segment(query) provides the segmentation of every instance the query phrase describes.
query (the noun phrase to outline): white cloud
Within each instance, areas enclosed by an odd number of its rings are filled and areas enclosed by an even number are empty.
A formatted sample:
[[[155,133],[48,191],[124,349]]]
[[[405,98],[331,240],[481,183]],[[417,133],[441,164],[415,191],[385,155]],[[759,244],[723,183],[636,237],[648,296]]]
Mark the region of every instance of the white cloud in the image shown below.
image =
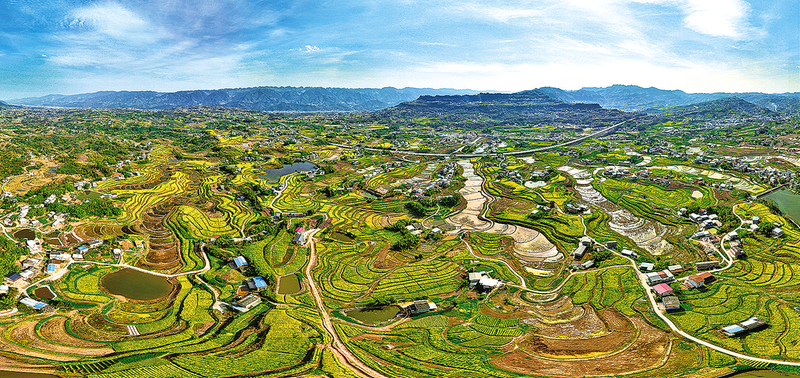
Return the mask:
[[[744,39],[763,34],[763,32],[753,27],[748,21],[751,11],[750,5],[745,0],[633,0],[633,2],[676,6],[684,15],[684,23],[686,27],[694,31],[705,35],[738,39]]]
[[[715,36],[738,38],[743,37],[746,32],[750,27],[746,20],[749,12],[749,5],[741,0],[689,0],[684,4],[683,8],[686,13],[685,23],[687,27],[700,33]]]
[[[503,22],[507,22],[516,19],[525,19],[539,16],[543,14],[543,10],[523,7],[515,7],[507,5],[499,6],[494,6],[483,4],[462,4],[452,8],[457,12],[479,18],[483,18]]]
[[[84,29],[90,32],[95,32],[112,39],[140,43],[152,43],[163,37],[162,33],[159,28],[125,7],[115,2],[96,4],[78,8],[72,11],[69,18],[64,21],[63,25],[69,29]]]

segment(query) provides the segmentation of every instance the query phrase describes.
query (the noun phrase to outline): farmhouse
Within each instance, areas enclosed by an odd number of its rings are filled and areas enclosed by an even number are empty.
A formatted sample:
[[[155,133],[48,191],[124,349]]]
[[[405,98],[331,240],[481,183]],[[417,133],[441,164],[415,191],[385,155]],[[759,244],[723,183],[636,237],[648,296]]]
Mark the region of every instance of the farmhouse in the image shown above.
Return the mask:
[[[661,283],[654,286],[653,286],[652,290],[657,296],[662,297],[673,295],[674,291],[669,285],[665,283]]]
[[[647,279],[647,283],[652,286],[662,283],[666,283],[670,282],[674,280],[674,276],[672,274],[669,270],[664,270],[659,272],[647,273],[646,275]]]
[[[429,312],[437,310],[438,308],[436,304],[430,301],[426,300],[416,300],[409,306],[409,310],[410,310],[412,314],[420,314]]]
[[[264,278],[260,276],[255,276],[257,277],[250,278],[246,280],[246,284],[247,284],[250,290],[258,290],[268,287],[267,283],[264,279]]]
[[[21,279],[22,277],[19,273],[15,272],[10,273],[6,274],[5,279],[12,283],[13,283]]]
[[[655,264],[646,262],[641,262],[638,267],[640,271],[644,272],[645,271],[651,271],[655,268]]]
[[[723,334],[729,337],[733,337],[743,335],[752,331],[754,331],[766,326],[767,324],[766,322],[756,317],[752,317],[740,323],[724,327],[720,330]]]
[[[673,311],[677,311],[681,309],[680,301],[678,297],[674,296],[667,296],[662,298],[662,302],[666,311],[668,312]]]
[[[241,255],[234,258],[231,263],[231,267],[234,269],[243,269],[243,268],[248,266],[248,263],[244,256],[241,256]]]
[[[700,272],[702,273],[695,274],[688,277],[687,282],[691,287],[698,288],[703,287],[707,284],[712,282],[716,279],[711,273],[707,272]]]
[[[103,244],[103,240],[95,239],[97,240],[90,240],[87,244],[89,249],[94,248],[101,246]]]
[[[306,236],[305,229],[301,227],[297,227],[296,233],[293,239],[293,243],[300,245],[302,245],[306,243]]]
[[[242,313],[246,312],[262,303],[261,298],[255,295],[251,294],[242,298],[231,304],[234,309]]]
[[[627,249],[622,249],[620,253],[625,256],[632,258],[637,258],[639,257],[637,253],[631,250]]]
[[[780,228],[776,227],[772,229],[771,233],[773,237],[781,237],[784,235],[784,231]]]
[[[683,271],[683,267],[680,265],[671,265],[667,267],[668,270],[673,273],[679,273]]]
[[[617,241],[611,240],[613,241],[609,241],[606,243],[606,247],[609,249],[615,249],[619,246],[618,245]]]
[[[9,290],[9,286],[7,285],[0,285],[0,295],[4,295],[8,294]]]
[[[43,302],[37,301],[28,297],[20,299],[20,303],[29,307],[33,309],[48,312],[54,311],[55,309]]]
[[[577,260],[582,258],[586,252],[587,248],[584,244],[579,244],[572,254],[573,258]]]
[[[480,271],[482,272],[472,272],[468,273],[468,280],[470,284],[470,286],[475,286],[479,282],[482,277],[487,276],[486,272]]]
[[[29,279],[35,275],[35,273],[31,268],[27,268],[18,274],[22,277],[21,278],[26,280]]]
[[[694,267],[698,270],[707,270],[719,268],[719,261],[715,261],[711,260],[713,261],[696,262]]]

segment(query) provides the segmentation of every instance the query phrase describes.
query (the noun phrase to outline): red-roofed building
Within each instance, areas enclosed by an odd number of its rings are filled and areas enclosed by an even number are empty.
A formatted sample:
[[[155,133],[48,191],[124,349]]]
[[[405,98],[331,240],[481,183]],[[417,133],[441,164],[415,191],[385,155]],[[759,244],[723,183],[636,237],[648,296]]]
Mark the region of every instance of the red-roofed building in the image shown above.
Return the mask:
[[[696,288],[702,287],[709,283],[714,282],[715,278],[711,273],[707,272],[700,272],[702,273],[695,274],[688,277],[688,284]]]
[[[297,229],[296,227],[295,233],[300,233],[305,232],[305,229],[302,227],[298,227]]]
[[[653,292],[660,297],[663,297],[668,296],[673,294],[673,290],[669,285],[665,283],[661,283],[656,285],[652,287]]]

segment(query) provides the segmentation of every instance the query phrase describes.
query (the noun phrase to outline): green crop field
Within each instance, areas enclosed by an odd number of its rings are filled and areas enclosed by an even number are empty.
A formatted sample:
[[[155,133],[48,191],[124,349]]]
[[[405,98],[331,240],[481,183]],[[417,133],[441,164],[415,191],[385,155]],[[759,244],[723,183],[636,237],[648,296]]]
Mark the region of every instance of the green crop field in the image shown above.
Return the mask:
[[[723,376],[745,369],[793,369],[783,364],[800,362],[800,231],[792,219],[793,207],[755,198],[741,187],[781,188],[790,197],[797,186],[795,158],[774,153],[795,149],[795,118],[750,118],[725,111],[725,121],[701,118],[725,107],[718,102],[688,115],[676,108],[658,116],[584,107],[574,113],[567,104],[519,115],[512,108],[534,106],[545,109],[558,101],[531,93],[515,94],[511,102],[481,101],[482,113],[453,111],[478,106],[469,101],[426,111],[428,96],[381,112],[266,112],[204,106],[164,110],[27,108],[0,106],[0,133],[3,200],[1,204],[0,273],[7,277],[8,293],[0,294],[0,346],[5,370],[33,370],[64,377],[384,377]],[[682,305],[679,311],[666,312],[637,265],[646,262],[676,271],[671,287]],[[721,260],[703,291],[686,286],[686,277],[697,273],[695,262]],[[719,329],[754,316],[768,324],[739,337],[726,337]],[[715,211],[724,222],[721,227],[693,222],[680,208]],[[570,256],[584,236],[590,239],[583,257]],[[607,135],[572,141],[612,126]],[[745,257],[728,262],[733,248],[741,248]],[[760,218],[760,231],[748,231],[755,216]],[[719,347],[712,350],[682,332]],[[553,145],[547,152],[517,152]],[[639,256],[623,257],[622,249],[633,250]],[[721,237],[733,230],[740,238]]]

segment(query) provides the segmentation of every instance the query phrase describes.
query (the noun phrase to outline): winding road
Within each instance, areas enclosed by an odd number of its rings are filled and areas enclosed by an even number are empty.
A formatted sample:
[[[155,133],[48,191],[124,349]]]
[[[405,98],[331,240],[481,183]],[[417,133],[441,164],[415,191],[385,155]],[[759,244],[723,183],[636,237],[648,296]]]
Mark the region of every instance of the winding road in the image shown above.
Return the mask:
[[[309,290],[314,299],[320,313],[323,328],[332,336],[332,342],[329,347],[339,361],[364,378],[378,377],[386,378],[387,377],[374,370],[365,364],[349,351],[339,337],[331,321],[330,316],[325,308],[323,301],[316,284],[313,279],[312,268],[317,264],[315,243],[313,237],[320,229],[315,229],[310,231],[308,235],[309,245],[309,259],[305,271],[305,278],[308,283]]]

